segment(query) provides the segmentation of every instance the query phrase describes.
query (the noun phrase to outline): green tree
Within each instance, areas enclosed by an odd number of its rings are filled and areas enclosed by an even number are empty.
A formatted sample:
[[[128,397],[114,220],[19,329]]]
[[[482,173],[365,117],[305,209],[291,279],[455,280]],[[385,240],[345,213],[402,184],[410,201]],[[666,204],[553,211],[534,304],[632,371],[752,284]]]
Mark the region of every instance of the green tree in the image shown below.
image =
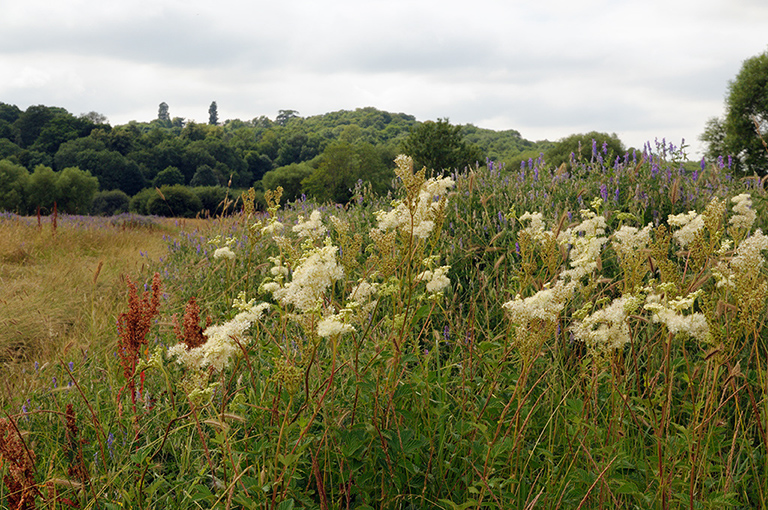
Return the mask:
[[[734,173],[754,173],[764,175],[768,173],[768,149],[762,144],[768,141],[768,51],[761,54],[744,61],[740,71],[734,80],[729,83],[728,94],[725,105],[725,115],[723,119],[714,118],[709,120],[701,137],[707,146],[704,156],[713,161],[720,156],[733,156]]]
[[[26,192],[27,202],[31,212],[38,207],[47,212],[52,211],[54,203],[58,200],[56,184],[57,185],[59,174],[53,171],[53,169],[44,165],[37,165],[28,180]]]
[[[374,189],[379,192],[385,191],[394,176],[394,172],[381,156],[380,152],[373,146],[367,143],[362,143],[354,145],[343,141],[337,141],[328,145],[320,157],[317,169],[308,177],[302,181],[302,188],[309,195],[320,201],[330,201],[338,203],[346,203],[352,197],[352,190],[358,181],[371,183]]]
[[[101,216],[111,216],[117,214],[128,212],[130,203],[130,198],[127,194],[120,190],[110,190],[97,192],[94,197],[91,209],[91,214]]]
[[[616,156],[623,155],[626,150],[624,145],[615,133],[610,134],[593,131],[585,134],[573,134],[559,140],[550,148],[543,151],[545,163],[550,166],[558,167],[564,163],[569,163],[572,159],[589,161],[593,159],[601,158],[608,163],[612,163]]]
[[[56,182],[56,194],[59,199],[58,204],[58,208],[63,212],[73,214],[85,214],[90,211],[94,197],[99,188],[99,182],[97,178],[92,176],[90,172],[74,167],[68,167],[61,171]]]
[[[181,185],[185,184],[184,176],[178,168],[171,166],[169,166],[157,174],[152,183],[154,187],[170,186],[175,185]]]
[[[2,160],[0,163],[0,211],[7,211],[21,213],[25,213],[25,195],[29,177],[29,173],[25,167],[14,163],[8,160]]]
[[[474,166],[477,162],[484,161],[484,156],[476,145],[467,143],[462,139],[461,126],[452,126],[447,119],[439,119],[435,122],[430,120],[412,128],[408,136],[401,144],[401,150],[406,154],[412,157],[416,168],[425,167],[440,173],[446,170],[462,169],[468,166]]]
[[[189,184],[194,187],[207,186],[218,186],[219,182],[214,170],[208,165],[204,164],[197,168]]]
[[[160,192],[151,196],[147,202],[146,207],[149,214],[161,216],[182,217],[188,218],[196,216],[202,209],[202,203],[199,197],[189,187],[178,185],[173,186],[165,186],[160,188]]]
[[[169,124],[171,123],[171,120],[169,112],[169,105],[165,102],[160,102],[158,109],[158,113],[157,120],[164,124],[166,123]]]
[[[209,124],[212,125],[217,126],[219,123],[219,121],[217,109],[217,105],[216,101],[213,101],[210,106],[208,111],[209,113]]]
[[[262,180],[264,190],[273,190],[282,185],[284,191],[282,201],[286,202],[294,200],[300,196],[302,191],[302,181],[313,173],[314,168],[306,162],[295,163],[277,168],[277,169],[266,172]]]

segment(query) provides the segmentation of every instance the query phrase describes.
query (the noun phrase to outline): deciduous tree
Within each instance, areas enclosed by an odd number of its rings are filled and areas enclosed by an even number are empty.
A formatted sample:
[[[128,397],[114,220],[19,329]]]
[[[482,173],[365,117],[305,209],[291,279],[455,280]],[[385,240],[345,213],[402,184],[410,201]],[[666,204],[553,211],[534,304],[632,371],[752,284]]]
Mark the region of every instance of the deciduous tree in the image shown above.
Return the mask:
[[[766,52],[744,61],[740,71],[734,80],[730,82],[725,107],[725,114],[722,119],[714,118],[709,120],[701,139],[707,144],[706,157],[713,160],[720,156],[733,156],[734,171],[738,173],[756,173],[764,176],[768,171],[768,149],[763,145],[763,141],[768,142],[768,50]]]

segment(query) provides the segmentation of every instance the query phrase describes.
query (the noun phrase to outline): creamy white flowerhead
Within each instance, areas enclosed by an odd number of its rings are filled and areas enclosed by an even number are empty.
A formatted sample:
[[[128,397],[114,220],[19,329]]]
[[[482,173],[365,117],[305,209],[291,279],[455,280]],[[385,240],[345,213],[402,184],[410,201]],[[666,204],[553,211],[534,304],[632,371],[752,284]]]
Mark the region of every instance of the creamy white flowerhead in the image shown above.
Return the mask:
[[[231,359],[241,352],[241,345],[249,345],[250,339],[244,334],[254,322],[259,321],[270,306],[268,303],[260,303],[240,312],[231,320],[222,324],[209,326],[203,333],[207,341],[201,346],[187,350],[185,343],[179,343],[169,348],[167,353],[169,357],[175,357],[177,362],[190,368],[199,369],[210,367],[217,371],[221,371],[230,365]],[[242,306],[243,302],[238,302],[237,306]]]
[[[606,351],[619,349],[630,342],[630,329],[627,322],[629,305],[635,300],[630,294],[616,299],[608,306],[593,313],[575,324],[572,329],[574,336],[595,351]]]
[[[613,240],[612,244],[619,256],[625,259],[634,257],[642,250],[647,248],[650,241],[650,236],[652,225],[650,223],[642,229],[625,225],[613,234]]]
[[[236,257],[235,253],[227,246],[216,249],[213,255],[214,259],[224,258],[232,260]]]
[[[746,193],[735,196],[731,200],[734,204],[733,211],[737,214],[730,218],[729,223],[737,228],[742,228],[749,230],[752,226],[756,218],[756,212],[752,207],[751,195]]]
[[[375,213],[378,224],[377,228],[383,231],[395,229],[399,229],[406,232],[411,231],[415,237],[422,239],[429,237],[435,226],[434,221],[448,189],[452,188],[456,183],[449,177],[442,178],[432,178],[425,181],[419,189],[419,193],[414,202],[409,205],[400,200],[393,201],[393,210],[387,211],[379,211]]]
[[[293,271],[292,280],[283,286],[272,291],[273,296],[284,305],[292,305],[301,311],[306,311],[312,309],[320,303],[326,290],[336,281],[342,278],[344,274],[343,267],[338,264],[336,255],[339,248],[330,244],[320,248],[314,248],[304,255],[299,264]]]
[[[426,281],[426,289],[431,294],[437,294],[443,292],[446,288],[450,286],[450,280],[447,276],[447,273],[451,266],[442,266],[432,270],[427,270],[421,273],[417,276],[417,280]]]
[[[356,331],[355,328],[351,325],[344,322],[343,314],[337,314],[326,317],[319,322],[317,328],[317,332],[319,336],[325,338],[336,335],[340,335]]]
[[[328,231],[321,221],[321,214],[319,210],[314,210],[311,214],[309,219],[305,221],[303,216],[299,216],[299,223],[292,228],[292,231],[298,233],[299,237],[309,237],[313,239],[317,239],[323,236]]]
[[[683,213],[676,215],[668,215],[668,225],[682,227],[673,233],[673,237],[683,249],[687,247],[695,238],[698,233],[704,226],[704,219],[703,215],[699,214],[695,211],[690,211],[687,213]]]

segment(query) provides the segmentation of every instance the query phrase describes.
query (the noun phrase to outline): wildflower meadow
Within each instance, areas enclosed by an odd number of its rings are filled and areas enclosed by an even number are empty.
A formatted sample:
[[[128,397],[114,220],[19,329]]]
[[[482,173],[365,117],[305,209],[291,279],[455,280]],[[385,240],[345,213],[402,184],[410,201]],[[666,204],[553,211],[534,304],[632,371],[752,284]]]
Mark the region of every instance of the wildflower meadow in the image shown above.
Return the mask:
[[[556,168],[533,158],[510,170],[492,162],[448,175],[417,168],[405,155],[396,159],[396,191],[384,197],[359,184],[349,205],[281,201],[282,189],[266,191],[267,211],[256,211],[253,190],[240,198],[238,214],[208,220],[166,236],[161,253],[122,275],[118,302],[96,341],[12,360],[20,382],[4,398],[0,420],[1,502],[11,509],[119,508],[380,509],[573,509],[768,508],[768,332],[764,329],[768,292],[766,196],[761,178],[731,176],[727,158],[712,162],[688,162],[683,148],[661,141],[634,153],[615,155],[597,145]],[[145,227],[129,224],[121,233]]]

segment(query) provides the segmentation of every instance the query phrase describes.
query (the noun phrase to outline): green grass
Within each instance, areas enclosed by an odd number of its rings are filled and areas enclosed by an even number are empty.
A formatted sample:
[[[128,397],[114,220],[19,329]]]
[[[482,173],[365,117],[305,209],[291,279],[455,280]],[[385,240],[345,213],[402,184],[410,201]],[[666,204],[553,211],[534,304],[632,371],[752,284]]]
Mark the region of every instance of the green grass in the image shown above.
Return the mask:
[[[97,310],[101,349],[57,351],[24,366],[27,385],[6,399],[6,427],[3,476],[16,472],[38,508],[353,508],[768,508],[768,382],[765,319],[768,282],[762,250],[746,272],[737,260],[765,227],[765,193],[750,180],[731,180],[725,168],[708,168],[698,176],[683,172],[677,152],[666,149],[610,166],[595,158],[557,171],[540,162],[522,172],[484,167],[455,176],[456,183],[429,213],[415,205],[425,180],[402,169],[398,198],[414,205],[404,210],[405,223],[396,229],[377,231],[377,211],[389,212],[397,205],[359,190],[358,199],[345,208],[301,202],[271,209],[269,218],[284,223],[282,240],[265,231],[267,217],[233,217],[201,222],[168,238],[164,253],[129,275],[139,290],[130,307],[123,282],[117,307]],[[178,363],[164,354],[177,342],[173,315],[190,342],[209,322],[229,332],[215,338],[234,348],[225,369]],[[560,243],[526,229],[523,212],[544,212],[545,232],[563,233],[581,223],[587,208],[605,221],[605,233],[575,235]],[[667,229],[667,216],[692,211],[706,212],[707,220],[689,245],[681,247]],[[622,255],[615,233],[624,225],[641,227],[651,222],[650,239],[630,255]],[[733,227],[730,197],[748,191],[758,219],[748,230]],[[547,290],[571,283],[553,316],[536,314],[534,301],[513,314],[514,303],[547,296]],[[594,267],[573,278],[567,272],[581,242],[600,241]],[[709,334],[673,330],[674,321],[660,318],[659,306],[676,317],[703,317]],[[318,208],[327,233],[302,238],[291,228]],[[362,280],[379,285],[374,299],[350,303],[349,294]],[[121,324],[147,325],[147,336],[119,338],[112,326],[122,313]],[[318,323],[333,317],[355,331],[320,337]],[[264,300],[271,307],[244,331],[241,312]],[[450,285],[437,295],[425,284],[447,264]],[[309,272],[326,243],[339,248],[318,273]],[[5,451],[35,452],[34,468],[26,470]],[[612,348],[601,342],[600,327],[617,327],[608,340],[625,339]],[[632,309],[611,309],[610,305],[631,296],[637,299]],[[435,222],[429,236],[415,236],[425,219]],[[214,258],[216,249],[228,245],[236,258]],[[192,296],[201,309],[181,319]],[[159,316],[148,313],[153,293],[159,298]],[[319,299],[305,305],[298,296],[311,291]],[[212,347],[215,330],[209,330],[208,354],[224,352]],[[156,271],[163,286],[154,292],[149,286]],[[730,270],[734,286],[717,284]],[[4,485],[0,497],[10,501],[12,489]],[[591,337],[582,326],[596,320]],[[39,261],[42,247],[29,252]],[[673,304],[689,296],[689,306]],[[25,446],[13,440],[19,430]]]

